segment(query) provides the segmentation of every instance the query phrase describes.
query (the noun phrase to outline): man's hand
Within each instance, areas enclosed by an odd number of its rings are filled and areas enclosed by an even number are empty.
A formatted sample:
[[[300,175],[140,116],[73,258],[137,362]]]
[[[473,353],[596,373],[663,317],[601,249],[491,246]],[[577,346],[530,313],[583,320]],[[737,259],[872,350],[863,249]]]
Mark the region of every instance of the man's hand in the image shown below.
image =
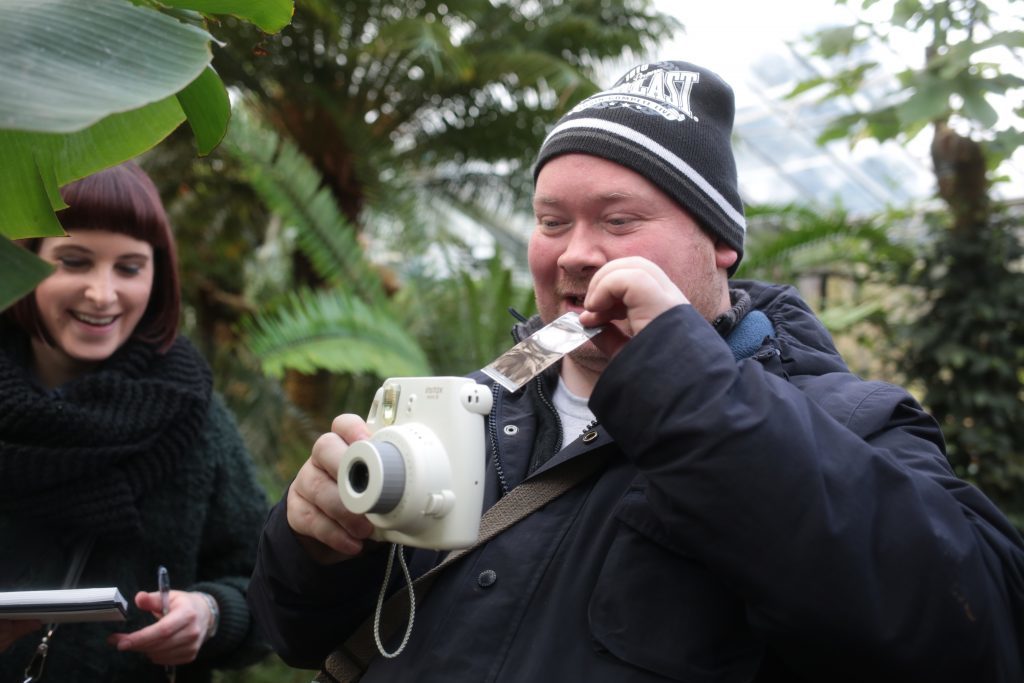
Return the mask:
[[[654,319],[669,309],[681,304],[688,304],[689,300],[658,266],[643,257],[625,257],[608,262],[597,271],[590,282],[584,304],[585,311],[580,315],[580,322],[587,327],[594,327],[614,321],[625,321],[628,333],[617,327],[610,325],[604,331],[592,340],[609,358],[614,357],[631,336],[638,334]]]
[[[364,420],[355,414],[343,414],[334,419],[331,432],[324,434],[315,442],[310,457],[302,467],[288,490],[286,507],[289,526],[298,534],[303,545],[315,560],[325,564],[350,558],[362,552],[363,541],[371,535],[374,526],[364,516],[351,513],[343,505],[337,489],[338,466],[350,443],[371,436]]]

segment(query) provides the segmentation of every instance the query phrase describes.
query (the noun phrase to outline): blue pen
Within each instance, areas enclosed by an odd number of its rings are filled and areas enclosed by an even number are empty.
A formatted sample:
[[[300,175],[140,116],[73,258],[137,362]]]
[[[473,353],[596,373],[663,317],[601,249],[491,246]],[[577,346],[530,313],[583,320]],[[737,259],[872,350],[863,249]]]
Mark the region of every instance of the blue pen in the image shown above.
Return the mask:
[[[169,613],[169,594],[170,588],[169,575],[166,567],[161,565],[158,569],[158,586],[161,598],[161,603],[162,615],[165,616]],[[165,671],[167,678],[170,683],[174,683],[176,676],[175,666],[167,665]]]

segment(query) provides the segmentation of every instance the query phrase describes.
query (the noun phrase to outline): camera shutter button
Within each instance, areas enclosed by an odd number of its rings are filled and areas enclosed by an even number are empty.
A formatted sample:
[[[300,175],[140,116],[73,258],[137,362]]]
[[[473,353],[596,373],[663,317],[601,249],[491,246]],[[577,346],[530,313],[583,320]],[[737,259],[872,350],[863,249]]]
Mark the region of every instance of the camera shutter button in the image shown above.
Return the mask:
[[[493,585],[497,579],[496,571],[488,569],[480,573],[477,580],[480,587],[487,588]]]

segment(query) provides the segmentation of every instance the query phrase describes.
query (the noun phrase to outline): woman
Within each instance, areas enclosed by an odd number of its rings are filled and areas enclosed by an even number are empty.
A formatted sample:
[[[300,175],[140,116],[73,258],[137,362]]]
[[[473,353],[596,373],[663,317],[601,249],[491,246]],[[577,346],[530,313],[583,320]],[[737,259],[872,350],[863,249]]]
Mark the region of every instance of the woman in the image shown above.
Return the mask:
[[[68,236],[24,240],[24,245],[56,268],[33,292],[0,315],[0,552],[0,590],[61,589],[72,565],[83,564],[77,587],[116,586],[134,605],[125,622],[63,623],[48,640],[43,681],[111,681],[210,680],[212,667],[244,666],[264,654],[244,598],[267,503],[232,417],[213,388],[210,368],[186,339],[178,335],[180,294],[175,246],[167,217],[154,184],[136,164],[127,163],[72,183],[61,190],[68,207],[57,214]],[[20,680],[45,631],[39,622],[0,621],[0,680]],[[163,617],[157,579],[159,566],[166,567],[171,585],[168,613]]]

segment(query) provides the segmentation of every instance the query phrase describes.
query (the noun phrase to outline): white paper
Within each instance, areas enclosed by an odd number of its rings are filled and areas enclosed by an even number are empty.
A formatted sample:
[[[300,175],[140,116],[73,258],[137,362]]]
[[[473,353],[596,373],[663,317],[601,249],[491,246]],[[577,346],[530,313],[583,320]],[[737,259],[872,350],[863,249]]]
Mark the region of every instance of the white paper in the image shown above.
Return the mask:
[[[0,592],[0,619],[16,619],[20,620],[35,619],[48,623],[99,621],[123,621],[127,613],[128,603],[116,587]]]

